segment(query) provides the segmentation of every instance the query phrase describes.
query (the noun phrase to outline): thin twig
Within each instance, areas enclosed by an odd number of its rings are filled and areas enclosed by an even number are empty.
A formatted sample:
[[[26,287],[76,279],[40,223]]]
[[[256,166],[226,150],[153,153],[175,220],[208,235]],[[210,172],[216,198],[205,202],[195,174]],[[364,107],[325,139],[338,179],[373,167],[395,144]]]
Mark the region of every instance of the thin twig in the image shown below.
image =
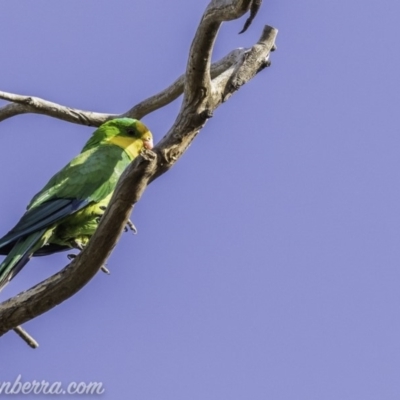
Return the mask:
[[[19,337],[25,341],[31,348],[35,349],[40,346],[39,345],[37,341],[25,330],[21,327],[23,326],[18,326],[13,329],[15,333],[19,335]]]
[[[262,0],[252,0],[252,2],[250,8],[250,15],[246,21],[243,28],[239,33],[240,34],[244,33],[250,26],[252,22],[256,16],[261,6],[262,2]]]

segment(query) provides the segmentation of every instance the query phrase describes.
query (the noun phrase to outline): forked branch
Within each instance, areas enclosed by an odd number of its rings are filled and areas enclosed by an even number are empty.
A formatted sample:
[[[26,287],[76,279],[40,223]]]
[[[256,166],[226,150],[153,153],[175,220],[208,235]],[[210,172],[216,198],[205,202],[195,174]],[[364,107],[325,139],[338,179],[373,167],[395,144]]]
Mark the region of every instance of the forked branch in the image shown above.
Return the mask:
[[[237,49],[212,66],[210,61],[215,40],[220,26],[222,22],[239,18],[251,9],[250,18],[254,18],[261,2],[257,0],[212,0],[206,10],[197,30],[189,54],[186,72],[164,91],[142,102],[120,116],[139,118],[169,103],[184,92],[183,105],[172,127],[152,151],[146,151],[131,164],[121,177],[111,201],[95,233],[86,248],[67,266],[59,272],[32,288],[0,304],[0,336],[19,325],[44,313],[70,297],[87,284],[105,262],[119,239],[133,206],[140,198],[147,185],[174,165],[213,113],[216,108],[269,64],[269,54],[273,50],[277,30],[269,26],[265,27],[259,41],[249,49]],[[0,121],[15,115],[28,112],[39,113],[75,123],[97,126],[117,115],[96,113],[78,110],[62,106],[40,99],[0,92],[0,98],[13,102],[0,109]]]

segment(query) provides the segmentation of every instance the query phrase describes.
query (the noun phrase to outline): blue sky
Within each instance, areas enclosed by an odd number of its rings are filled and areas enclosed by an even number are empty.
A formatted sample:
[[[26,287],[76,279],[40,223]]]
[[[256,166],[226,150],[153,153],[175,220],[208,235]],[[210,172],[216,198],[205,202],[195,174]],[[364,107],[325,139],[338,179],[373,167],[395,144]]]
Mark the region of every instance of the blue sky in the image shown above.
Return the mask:
[[[162,399],[254,399],[295,400],[399,399],[400,217],[399,54],[398,50],[400,4],[392,0],[375,1],[267,0],[248,32],[238,36],[245,19],[224,24],[214,51],[215,60],[235,48],[251,46],[258,38],[265,23],[278,28],[278,51],[272,54],[272,65],[221,106],[177,165],[148,188],[132,216],[140,234],[123,236],[108,263],[112,276],[99,274],[76,296],[25,326],[40,343],[40,348],[32,351],[12,332],[0,338],[0,383],[21,374],[24,380],[104,382],[105,398]],[[184,70],[189,46],[207,1],[113,1],[37,1],[4,2],[0,16],[1,54],[0,90],[37,96],[69,106],[103,112],[120,112],[169,85]],[[0,188],[0,234],[7,232],[21,216],[28,201],[58,169],[78,153],[93,129],[37,115],[22,115],[0,123]],[[67,264],[65,254],[33,260],[1,294],[2,300],[31,286]],[[144,118],[158,140],[167,132],[180,107],[180,100]]]

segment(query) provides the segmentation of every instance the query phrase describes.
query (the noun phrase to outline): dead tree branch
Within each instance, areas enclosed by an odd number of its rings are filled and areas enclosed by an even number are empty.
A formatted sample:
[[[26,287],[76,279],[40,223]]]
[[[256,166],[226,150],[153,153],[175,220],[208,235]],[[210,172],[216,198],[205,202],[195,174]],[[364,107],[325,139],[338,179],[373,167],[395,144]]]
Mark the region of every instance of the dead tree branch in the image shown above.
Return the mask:
[[[0,99],[12,102],[0,108],[0,122],[4,120],[21,114],[32,113],[41,114],[73,123],[90,126],[99,126],[110,119],[122,117],[127,117],[140,119],[152,112],[162,108],[176,99],[183,93],[185,78],[184,73],[168,87],[157,94],[139,103],[126,112],[121,114],[115,114],[99,113],[71,108],[36,97],[13,94],[8,92],[0,91]],[[211,69],[211,76],[214,78],[221,74],[237,62],[244,49],[236,49],[220,60],[212,64]]]
[[[105,262],[119,239],[133,206],[140,198],[147,185],[174,165],[213,113],[216,108],[269,64],[269,54],[273,50],[277,30],[269,26],[265,27],[258,42],[249,49],[236,49],[211,67],[211,57],[214,44],[220,26],[223,22],[239,18],[252,8],[254,17],[254,3],[261,4],[260,0],[212,0],[205,11],[192,43],[190,51],[185,75],[179,78],[165,90],[137,105],[121,116],[140,118],[174,100],[183,92],[184,96],[181,109],[172,127],[152,151],[146,151],[134,161],[121,177],[112,199],[97,230],[86,248],[64,269],[32,288],[0,304],[0,336],[23,323],[35,318],[69,298],[87,284]],[[13,102],[0,109],[0,120],[19,114],[29,112],[39,113],[76,123],[96,126],[116,115],[94,113],[72,109],[39,99],[0,92],[0,98]]]

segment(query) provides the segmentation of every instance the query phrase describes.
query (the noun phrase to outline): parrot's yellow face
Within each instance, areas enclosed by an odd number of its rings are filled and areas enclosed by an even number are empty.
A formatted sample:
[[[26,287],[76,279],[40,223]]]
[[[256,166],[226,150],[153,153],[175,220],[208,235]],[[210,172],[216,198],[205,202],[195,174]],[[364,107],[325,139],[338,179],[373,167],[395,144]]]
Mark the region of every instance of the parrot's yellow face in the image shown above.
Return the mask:
[[[143,148],[148,149],[153,149],[153,139],[150,130],[141,121],[125,118],[123,119],[117,119],[109,122],[108,124],[114,128],[113,133],[115,134],[105,139],[108,143],[116,145],[124,149],[131,159],[133,159],[140,153]]]
[[[153,141],[152,134],[146,126],[142,122],[138,121],[136,121],[136,128],[143,142],[146,149],[152,149],[153,147]]]

